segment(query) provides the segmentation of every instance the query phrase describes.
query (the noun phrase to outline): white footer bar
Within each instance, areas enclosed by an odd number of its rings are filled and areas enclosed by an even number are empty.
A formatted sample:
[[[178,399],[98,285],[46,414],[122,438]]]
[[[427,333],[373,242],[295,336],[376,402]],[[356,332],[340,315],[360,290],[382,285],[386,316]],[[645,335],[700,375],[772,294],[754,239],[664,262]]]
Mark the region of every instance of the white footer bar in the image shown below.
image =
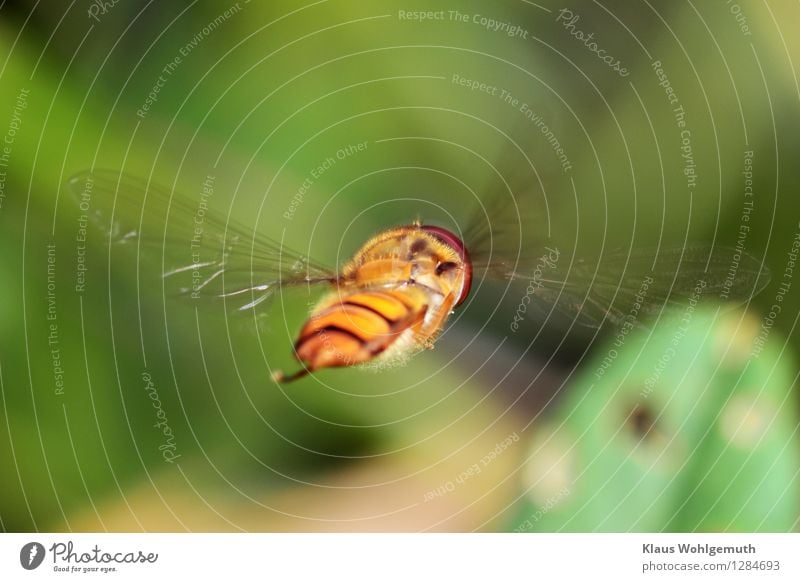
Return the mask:
[[[0,537],[0,580],[137,580],[186,579],[186,575],[202,574],[204,579],[221,576],[233,580],[257,578],[267,580],[381,581],[386,580],[558,580],[562,579],[665,580],[750,580],[767,581],[800,580],[800,534],[5,534]]]

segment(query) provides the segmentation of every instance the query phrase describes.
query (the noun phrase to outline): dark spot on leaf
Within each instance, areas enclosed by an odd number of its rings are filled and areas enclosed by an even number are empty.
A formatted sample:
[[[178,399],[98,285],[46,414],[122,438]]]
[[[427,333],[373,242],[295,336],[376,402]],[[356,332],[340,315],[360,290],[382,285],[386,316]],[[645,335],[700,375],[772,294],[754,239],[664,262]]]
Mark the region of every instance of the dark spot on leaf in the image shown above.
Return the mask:
[[[640,440],[644,440],[649,437],[653,436],[656,420],[652,410],[646,404],[636,403],[628,416],[628,423],[634,433]]]

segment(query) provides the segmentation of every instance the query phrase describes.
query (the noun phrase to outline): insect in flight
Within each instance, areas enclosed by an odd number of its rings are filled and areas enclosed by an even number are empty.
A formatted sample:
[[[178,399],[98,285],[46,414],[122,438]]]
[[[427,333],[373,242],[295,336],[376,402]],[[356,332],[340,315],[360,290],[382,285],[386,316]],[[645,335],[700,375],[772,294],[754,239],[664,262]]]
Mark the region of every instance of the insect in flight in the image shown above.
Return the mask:
[[[245,312],[257,308],[279,290],[320,286],[328,289],[300,330],[293,350],[302,367],[290,375],[274,372],[276,381],[289,382],[321,369],[391,361],[432,345],[453,311],[467,300],[475,277],[527,283],[525,317],[535,314],[543,318],[558,312],[579,325],[597,329],[606,323],[642,326],[643,319],[703,298],[738,303],[761,291],[769,279],[766,270],[756,258],[729,249],[696,244],[669,248],[616,251],[600,258],[580,259],[541,244],[527,253],[501,250],[493,239],[494,213],[499,212],[496,201],[459,231],[415,221],[381,231],[365,243],[340,270],[328,268],[274,240],[209,211],[204,197],[198,201],[129,175],[110,170],[94,170],[75,175],[68,184],[75,197],[87,200],[92,221],[109,235],[110,244],[134,247],[154,261],[162,260],[162,275],[167,293],[195,300],[208,297],[221,299]],[[735,275],[731,273],[733,255],[737,256]]]

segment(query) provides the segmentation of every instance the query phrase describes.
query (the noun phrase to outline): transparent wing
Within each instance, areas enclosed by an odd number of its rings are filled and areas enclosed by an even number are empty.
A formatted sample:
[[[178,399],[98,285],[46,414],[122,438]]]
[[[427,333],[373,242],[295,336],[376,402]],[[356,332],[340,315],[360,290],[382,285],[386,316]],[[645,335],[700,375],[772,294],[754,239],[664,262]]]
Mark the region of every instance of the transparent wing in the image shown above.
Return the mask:
[[[238,310],[248,310],[268,299],[281,287],[329,283],[336,280],[336,272],[314,263],[304,255],[293,251],[280,243],[215,214],[210,209],[214,193],[213,183],[205,182],[193,198],[129,175],[111,170],[95,170],[80,173],[69,179],[68,186],[80,208],[103,231],[108,234],[109,244],[131,247],[140,251],[143,257],[163,266],[162,274],[168,294],[183,295],[194,299],[209,298],[228,298],[236,302]]]
[[[531,309],[525,309],[525,315],[547,316],[554,311],[584,326],[598,328],[606,322],[616,325],[625,323],[637,327],[644,327],[662,312],[690,312],[699,304],[713,302],[734,305],[743,303],[764,289],[770,278],[769,272],[759,259],[736,249],[699,244],[682,247],[618,251],[602,257],[574,259],[557,249],[545,247],[539,254],[514,262],[497,261],[484,266],[489,276],[526,282]]]

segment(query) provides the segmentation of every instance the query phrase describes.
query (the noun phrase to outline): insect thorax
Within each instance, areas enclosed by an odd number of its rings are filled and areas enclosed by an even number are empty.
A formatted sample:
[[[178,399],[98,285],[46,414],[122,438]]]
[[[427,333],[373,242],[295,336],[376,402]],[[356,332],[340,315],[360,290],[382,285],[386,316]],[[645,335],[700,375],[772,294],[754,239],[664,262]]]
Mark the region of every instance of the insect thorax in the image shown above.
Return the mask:
[[[455,251],[432,235],[415,226],[409,226],[392,229],[375,236],[362,246],[342,271],[343,280],[359,287],[395,287],[403,284],[416,285],[443,297],[458,291],[463,283],[464,263]]]

